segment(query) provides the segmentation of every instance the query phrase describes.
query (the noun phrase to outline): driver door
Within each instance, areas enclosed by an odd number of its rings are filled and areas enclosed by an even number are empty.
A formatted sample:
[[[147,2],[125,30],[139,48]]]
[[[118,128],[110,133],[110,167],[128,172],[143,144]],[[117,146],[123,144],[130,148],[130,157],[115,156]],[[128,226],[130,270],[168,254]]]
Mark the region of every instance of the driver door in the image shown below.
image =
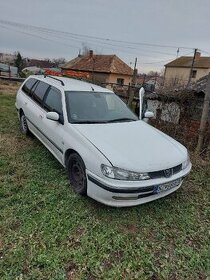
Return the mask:
[[[42,130],[45,135],[46,138],[45,143],[46,141],[48,147],[58,160],[62,163],[63,155],[63,146],[64,124],[63,111],[62,98],[62,94],[60,90],[52,86],[50,86],[50,88],[46,94],[44,98],[43,105],[43,109],[47,112],[42,115]],[[54,121],[46,118],[46,114],[48,112],[55,112],[59,114],[59,119],[58,121]]]

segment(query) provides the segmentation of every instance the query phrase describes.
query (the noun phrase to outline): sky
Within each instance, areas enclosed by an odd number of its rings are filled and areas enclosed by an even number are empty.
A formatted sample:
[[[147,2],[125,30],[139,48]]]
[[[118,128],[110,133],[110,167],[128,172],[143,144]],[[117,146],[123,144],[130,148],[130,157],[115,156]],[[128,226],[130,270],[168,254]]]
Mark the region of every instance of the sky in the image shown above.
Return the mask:
[[[70,60],[76,57],[86,47],[99,54],[115,54],[133,68],[136,57],[139,72],[159,71],[164,68],[164,64],[176,58],[179,47],[178,56],[187,55],[193,55],[194,49],[198,48],[203,56],[210,56],[210,0],[105,0],[17,0],[0,0],[0,52],[11,53],[19,51],[23,57],[36,58],[58,58],[63,57]]]

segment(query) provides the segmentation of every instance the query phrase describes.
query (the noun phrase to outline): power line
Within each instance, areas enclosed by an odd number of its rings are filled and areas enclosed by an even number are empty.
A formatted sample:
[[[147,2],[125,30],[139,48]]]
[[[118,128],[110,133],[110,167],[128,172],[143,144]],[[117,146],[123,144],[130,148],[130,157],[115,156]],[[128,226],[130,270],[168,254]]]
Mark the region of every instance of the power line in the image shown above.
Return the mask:
[[[176,48],[189,49],[193,50],[193,48],[185,47],[181,47],[165,45],[153,44],[148,43],[132,42],[104,38],[74,33],[47,28],[24,24],[10,21],[0,20],[0,27],[24,34],[29,36],[36,37],[43,40],[54,42],[70,47],[70,48],[79,49],[80,46],[71,45],[63,42],[59,39],[72,40],[77,42],[84,43],[85,37],[92,44],[105,46],[105,48],[112,49],[114,48],[121,52],[129,53],[134,55],[134,52],[130,52],[125,49],[137,51],[139,56],[147,57],[147,56],[151,58],[151,55],[147,55],[139,49],[142,46],[147,46],[155,48]],[[141,62],[140,64],[157,64],[171,61],[171,59],[166,59],[168,60],[164,60],[149,62]],[[148,50],[149,53],[157,53],[165,55],[173,56],[175,59],[175,54],[168,53],[155,50]],[[50,38],[40,36],[40,34],[44,35],[51,36]],[[60,40],[58,41],[52,39],[52,37]],[[192,50],[191,52],[185,55],[192,54]],[[17,30],[17,28],[21,29],[23,30]],[[123,44],[129,44],[127,45],[121,45]],[[136,47],[132,46],[135,45]],[[139,54],[140,51],[142,52]]]
[[[140,45],[152,47],[165,48],[173,48],[178,49],[176,48],[189,49],[194,49],[194,48],[182,46],[177,46],[158,44],[154,44],[142,42],[133,42],[122,40],[118,40],[93,36],[81,34],[69,32],[56,30],[54,29],[47,28],[35,26],[33,25],[23,24],[15,22],[3,20],[0,20],[0,23],[7,25],[23,28],[33,29],[34,30],[38,30],[42,32],[55,33],[64,34],[70,36],[75,36],[81,38],[87,38],[91,39],[100,40],[104,42],[111,42],[127,44],[132,45]]]
[[[3,26],[0,24],[0,27],[10,30],[20,33],[31,36],[32,37],[36,37],[47,41],[59,43],[59,44],[61,43],[55,40],[44,37],[37,35],[22,31],[13,29],[14,28],[11,28]],[[74,46],[72,45],[66,44],[62,42],[62,44],[66,45],[66,46],[78,49],[78,46]]]
[[[210,54],[210,52],[203,50],[199,50],[202,52],[208,54]]]
[[[166,60],[157,61],[149,62],[140,62],[140,64],[152,64],[159,63],[168,62],[172,61],[168,59]],[[182,55],[184,56],[188,56],[186,55],[192,54],[192,50],[191,52],[184,54]]]
[[[14,31],[20,33],[31,36],[32,37],[36,37],[44,40],[49,41],[55,42],[70,47],[78,49],[80,47],[78,46],[73,46],[66,43],[64,43],[60,41],[59,42],[55,40],[52,39],[52,35],[50,39],[49,38],[40,36],[41,35],[34,34],[24,31],[17,30],[13,27],[9,26],[5,26],[1,24],[1,20],[0,22],[0,27]],[[118,45],[111,44],[107,43],[97,42],[96,45],[101,45],[103,46],[105,44],[112,46],[113,46],[118,50],[121,52],[123,52],[131,54],[137,54],[137,52],[129,52],[122,49],[122,47],[125,49],[128,48],[134,50],[139,50],[139,49],[132,47],[118,46]],[[162,52],[151,50],[153,51],[148,51],[151,53],[157,53],[172,56],[174,56],[174,54]],[[79,43],[84,43],[84,41],[80,39],[74,38],[73,39],[74,40],[81,42]],[[151,55],[147,55],[141,51],[141,55],[145,56],[146,57],[151,57]],[[114,48],[105,47],[105,48],[112,49]],[[56,38],[59,38],[57,37],[53,36]],[[40,33],[42,33],[41,31]],[[71,39],[72,41],[72,37]]]

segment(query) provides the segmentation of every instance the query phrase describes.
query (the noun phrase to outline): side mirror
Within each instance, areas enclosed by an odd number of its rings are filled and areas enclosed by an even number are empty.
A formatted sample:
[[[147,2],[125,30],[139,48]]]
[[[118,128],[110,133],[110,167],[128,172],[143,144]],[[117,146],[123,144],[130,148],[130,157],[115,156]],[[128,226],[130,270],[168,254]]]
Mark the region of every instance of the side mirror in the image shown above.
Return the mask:
[[[144,115],[144,118],[153,118],[154,117],[154,113],[150,111],[146,111]]]
[[[49,112],[46,114],[46,118],[53,121],[58,121],[59,119],[59,114],[55,112]]]

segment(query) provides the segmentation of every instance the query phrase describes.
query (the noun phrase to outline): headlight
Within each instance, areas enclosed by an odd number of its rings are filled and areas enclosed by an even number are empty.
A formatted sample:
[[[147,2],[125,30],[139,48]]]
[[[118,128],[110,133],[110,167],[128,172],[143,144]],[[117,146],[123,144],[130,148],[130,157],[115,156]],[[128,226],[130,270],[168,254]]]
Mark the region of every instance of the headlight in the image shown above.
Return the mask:
[[[148,173],[141,173],[129,171],[115,167],[105,166],[107,165],[102,164],[101,166],[101,170],[103,174],[104,175],[109,178],[121,180],[133,181],[137,181],[150,179],[150,175],[149,177]]]
[[[182,164],[182,169],[186,169],[190,163],[190,158],[188,153],[187,158]]]

